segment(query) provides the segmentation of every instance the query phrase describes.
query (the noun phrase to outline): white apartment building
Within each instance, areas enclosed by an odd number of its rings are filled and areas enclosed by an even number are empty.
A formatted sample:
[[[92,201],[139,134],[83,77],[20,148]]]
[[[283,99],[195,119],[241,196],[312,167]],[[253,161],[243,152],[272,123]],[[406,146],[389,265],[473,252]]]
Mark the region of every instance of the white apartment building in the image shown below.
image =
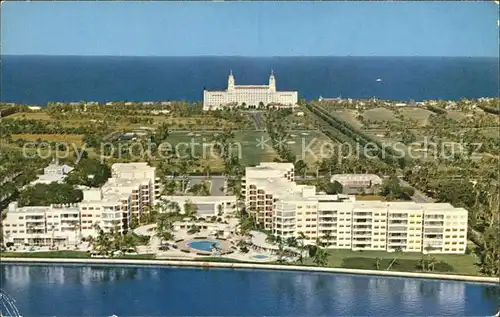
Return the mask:
[[[150,166],[145,162],[139,162],[135,163],[116,163],[112,165],[111,169],[112,177],[117,179],[130,180],[146,180],[149,182],[148,189],[150,195],[149,202],[152,206],[154,204],[156,199],[159,198],[160,192],[159,184],[158,179],[156,176],[156,168]],[[141,190],[146,191],[144,188]]]
[[[61,245],[73,245],[80,241],[81,236],[79,231],[80,217],[77,205],[54,205],[43,207],[36,206],[24,207],[19,207],[17,202],[13,202],[9,204],[6,217],[3,221],[3,233],[5,243],[12,243],[15,245],[38,245],[42,246]]]
[[[294,166],[292,163],[286,163],[266,162],[254,167],[246,167],[245,172],[245,176],[242,182],[242,194],[245,198],[245,205],[247,210],[255,215],[257,222],[261,223],[265,229],[272,230],[273,205],[274,201],[273,192],[268,190],[269,186],[268,179],[277,180],[283,179],[292,183],[295,179]],[[278,186],[274,186],[276,189]]]
[[[246,208],[264,228],[283,238],[298,237],[300,232],[305,235],[307,244],[315,244],[318,239],[329,248],[360,250],[367,250],[419,252],[449,253],[464,254],[467,242],[467,209],[455,208],[449,204],[420,204],[409,202],[356,201],[355,196],[345,195],[329,195],[317,194],[315,186],[297,185],[293,180],[293,164],[270,163],[246,169],[244,189]]]
[[[155,202],[159,192],[156,185],[155,168],[149,166],[145,163],[137,163],[123,164],[113,164],[111,169],[113,177],[107,180],[101,188],[83,190],[83,199],[80,203],[69,206],[58,205],[25,207],[19,208],[16,202],[10,204],[7,215],[3,222],[4,228],[4,236],[6,242],[13,242],[17,244],[30,244],[43,245],[56,244],[72,244],[84,238],[97,235],[97,226],[105,231],[116,230],[121,233],[127,232],[133,215],[140,217],[146,206],[151,206]]]
[[[204,90],[203,101],[203,109],[208,110],[219,109],[225,106],[231,105],[240,106],[244,104],[247,107],[257,107],[262,104],[266,106],[269,105],[274,105],[278,107],[294,107],[298,102],[298,95],[297,91],[277,91],[274,73],[271,71],[268,85],[235,85],[235,80],[231,70],[229,77],[227,89],[223,91],[212,91]]]

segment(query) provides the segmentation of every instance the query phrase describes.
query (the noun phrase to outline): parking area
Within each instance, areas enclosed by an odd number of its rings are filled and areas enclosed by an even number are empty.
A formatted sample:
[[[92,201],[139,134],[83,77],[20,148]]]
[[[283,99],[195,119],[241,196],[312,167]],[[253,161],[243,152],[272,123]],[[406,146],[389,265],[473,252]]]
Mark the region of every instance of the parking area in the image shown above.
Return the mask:
[[[203,182],[209,180],[211,184],[210,193],[211,196],[225,196],[225,186],[226,188],[225,180],[224,176],[213,176],[209,179],[208,179],[204,176],[189,176],[189,181],[187,185],[187,188],[191,187],[195,185]]]

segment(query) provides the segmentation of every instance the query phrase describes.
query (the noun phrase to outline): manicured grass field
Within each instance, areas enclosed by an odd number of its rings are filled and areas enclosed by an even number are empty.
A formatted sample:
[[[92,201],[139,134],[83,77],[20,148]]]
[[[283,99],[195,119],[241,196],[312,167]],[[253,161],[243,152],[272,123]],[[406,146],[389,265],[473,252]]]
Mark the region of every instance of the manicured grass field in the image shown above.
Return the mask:
[[[360,121],[356,119],[356,111],[352,110],[343,110],[341,111],[334,111],[336,112],[331,114],[335,116],[335,117],[339,119],[344,121],[356,129],[360,129],[363,125]]]
[[[149,115],[131,116],[109,115],[98,113],[91,114],[84,113],[61,119],[52,118],[48,113],[41,111],[37,112],[21,112],[10,115],[8,119],[26,119],[39,120],[57,123],[63,127],[76,127],[87,124],[93,120],[102,121],[106,120],[117,129],[125,131],[129,131],[144,126],[153,128],[163,123],[167,123],[172,130],[197,130],[199,131],[217,129],[221,129],[225,127],[232,127],[232,129],[253,127],[253,122],[248,119],[244,126],[237,127],[234,123],[227,120],[213,117],[208,115],[187,117],[174,117],[170,115]],[[152,123],[131,123],[129,118],[133,118],[152,121]]]
[[[48,113],[40,111],[35,111],[37,112],[21,112],[15,113],[9,116],[9,119],[21,119],[40,120],[54,120]]]
[[[90,258],[90,253],[79,251],[50,251],[46,252],[0,252],[0,257],[11,257],[32,258]]]
[[[394,119],[394,112],[390,110],[383,108],[375,108],[366,111],[362,113],[362,115],[365,120],[380,121],[390,121]]]
[[[407,119],[411,119],[419,121],[419,125],[424,126],[427,124],[429,116],[434,113],[426,109],[415,107],[404,107],[399,110],[402,115]]]
[[[278,156],[272,147],[272,143],[269,136],[266,132],[252,131],[234,131],[235,139],[232,149],[233,153],[239,155],[243,165],[253,166],[266,161],[272,161]],[[190,133],[182,132],[172,132],[167,141],[172,148],[177,149],[181,152],[193,149],[195,154],[209,160],[213,166],[220,167],[222,163],[214,149],[216,145],[211,141],[214,133],[194,132]],[[325,143],[332,143],[329,139],[320,132],[314,131],[292,131],[290,139],[286,141],[289,145],[292,151],[298,158],[302,158],[303,149],[305,153],[304,159],[308,162],[314,162],[316,158],[320,158],[320,152],[321,146],[325,147]],[[306,149],[308,148],[317,155],[311,155]]]
[[[14,134],[10,136],[14,141],[18,139],[22,139],[28,141],[36,141],[39,139],[43,141],[50,142],[62,142],[70,144],[76,144],[77,146],[81,146],[83,141],[83,136],[75,134]]]
[[[460,111],[452,110],[447,110],[446,114],[448,118],[459,121],[460,120],[464,119],[466,116],[466,114]]]
[[[357,251],[347,250],[331,249],[326,252],[328,252],[328,266],[333,267],[371,269],[375,269],[376,259],[379,256],[382,260],[380,266],[384,271],[397,254],[381,251]],[[445,272],[467,275],[480,275],[477,264],[477,260],[474,255],[431,254],[436,259],[435,272],[440,268]],[[417,267],[418,263],[422,256],[420,253],[402,253],[399,259],[400,265],[393,268],[392,271],[419,271]],[[306,263],[311,265],[312,259],[308,258]],[[424,259],[428,259],[427,255],[424,255]],[[441,261],[443,264],[438,265]]]

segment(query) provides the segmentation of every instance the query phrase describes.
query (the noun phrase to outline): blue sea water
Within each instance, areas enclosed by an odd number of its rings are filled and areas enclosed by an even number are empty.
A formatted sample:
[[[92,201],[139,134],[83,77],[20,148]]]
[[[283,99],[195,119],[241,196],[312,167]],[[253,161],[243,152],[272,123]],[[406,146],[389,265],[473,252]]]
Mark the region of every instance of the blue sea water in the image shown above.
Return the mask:
[[[62,56],[2,56],[0,101],[33,104],[45,104],[50,101],[106,101],[117,100],[140,101],[175,100],[200,101],[203,89],[222,89],[226,87],[229,70],[233,70],[237,84],[266,84],[271,68],[276,74],[278,90],[298,90],[301,98],[314,99],[319,97],[368,98],[374,97],[392,100],[458,99],[463,98],[494,97],[499,95],[498,58],[396,57],[270,57],[262,58],[240,57],[106,57]]]
[[[3,290],[16,300],[17,306],[23,317],[48,316],[108,316],[115,314],[121,317],[126,316],[455,316],[492,316],[500,301],[497,294],[493,293],[494,286],[448,281],[312,273],[256,270],[202,269],[147,267],[26,265],[0,265],[0,280]]]

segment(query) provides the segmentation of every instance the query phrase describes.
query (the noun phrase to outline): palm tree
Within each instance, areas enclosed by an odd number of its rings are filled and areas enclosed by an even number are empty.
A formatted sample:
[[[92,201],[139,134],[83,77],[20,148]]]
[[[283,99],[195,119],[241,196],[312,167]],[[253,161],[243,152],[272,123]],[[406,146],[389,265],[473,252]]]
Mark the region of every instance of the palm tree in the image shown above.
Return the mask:
[[[331,246],[330,245],[330,241],[332,237],[331,235],[331,231],[329,230],[327,230],[324,235],[323,237],[326,242],[325,245],[327,247]]]
[[[51,247],[52,249],[55,245],[54,242],[55,226],[56,225],[51,225],[51,234],[52,232],[51,239]]]
[[[379,270],[380,270],[380,263],[382,259],[381,257],[376,257],[376,269]]]
[[[433,256],[429,261],[428,263],[428,267],[431,272],[434,271],[436,260]]]
[[[328,263],[328,255],[326,251],[322,248],[318,247],[315,254],[312,262],[318,266],[326,266]]]
[[[80,227],[78,223],[74,223],[73,225],[73,229],[75,237],[74,243],[75,249],[77,245],[77,243],[78,231]]]
[[[276,237],[276,242],[278,245],[278,257],[277,261],[280,263],[283,263],[284,261],[284,243],[283,239],[279,236]]]
[[[400,247],[398,247],[395,249],[395,253],[396,255],[389,265],[386,270],[389,271],[392,267],[394,264],[402,254],[402,248]]]
[[[303,252],[305,248],[305,243],[304,241],[306,238],[305,234],[303,232],[299,232],[298,235],[299,235],[297,239],[298,240],[300,241],[300,252],[299,261],[302,265],[303,263]]]

